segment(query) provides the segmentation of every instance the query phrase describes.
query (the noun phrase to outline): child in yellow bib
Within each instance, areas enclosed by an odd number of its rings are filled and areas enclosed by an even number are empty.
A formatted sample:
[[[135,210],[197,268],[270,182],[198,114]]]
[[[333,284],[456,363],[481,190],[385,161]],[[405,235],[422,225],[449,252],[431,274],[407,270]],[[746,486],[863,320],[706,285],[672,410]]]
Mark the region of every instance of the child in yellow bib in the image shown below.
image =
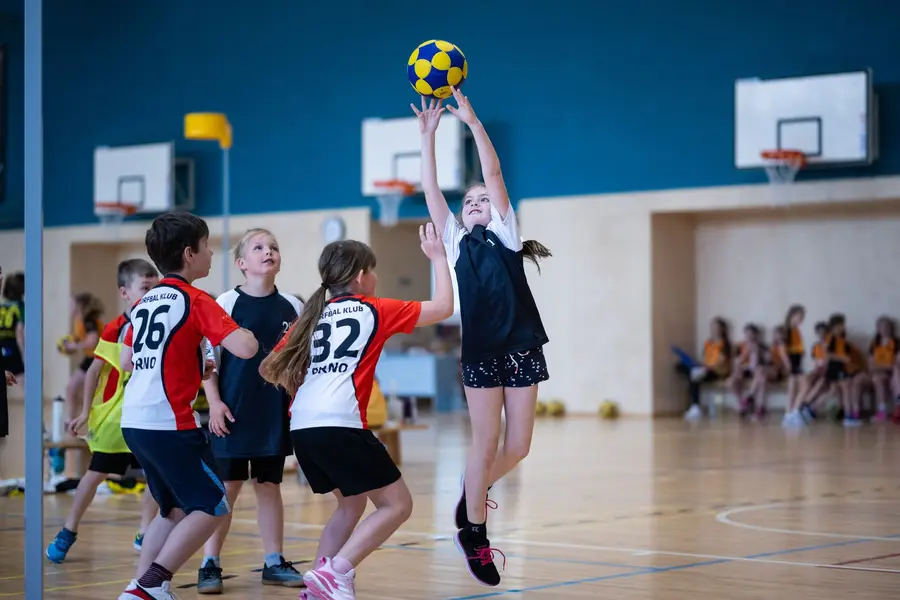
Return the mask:
[[[69,428],[71,434],[76,435],[86,424],[88,429],[86,439],[93,455],[87,472],[79,482],[71,510],[64,526],[47,548],[46,555],[51,562],[62,563],[77,537],[77,529],[100,484],[104,482],[109,474],[124,475],[130,467],[140,468],[123,438],[120,425],[124,387],[130,374],[121,370],[120,361],[124,338],[131,326],[130,308],[158,283],[158,273],[150,263],[142,259],[130,259],[118,264],[118,283],[120,296],[126,301],[129,309],[104,327],[85,376],[82,414],[71,421]],[[134,539],[134,548],[140,552],[145,530],[157,512],[157,505],[147,490],[143,498],[141,525]]]

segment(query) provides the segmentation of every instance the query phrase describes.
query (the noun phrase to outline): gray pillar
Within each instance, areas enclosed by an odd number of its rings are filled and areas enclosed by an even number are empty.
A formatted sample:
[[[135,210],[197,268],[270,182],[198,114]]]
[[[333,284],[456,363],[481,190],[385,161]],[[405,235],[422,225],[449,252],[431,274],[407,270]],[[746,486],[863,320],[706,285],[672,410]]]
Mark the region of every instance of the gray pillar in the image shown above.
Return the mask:
[[[27,306],[25,313],[25,455],[25,600],[41,600],[43,596],[44,553],[43,539],[43,412],[42,315],[43,311],[42,184],[43,157],[42,120],[42,0],[24,0],[24,158],[25,180],[24,217],[26,292]]]

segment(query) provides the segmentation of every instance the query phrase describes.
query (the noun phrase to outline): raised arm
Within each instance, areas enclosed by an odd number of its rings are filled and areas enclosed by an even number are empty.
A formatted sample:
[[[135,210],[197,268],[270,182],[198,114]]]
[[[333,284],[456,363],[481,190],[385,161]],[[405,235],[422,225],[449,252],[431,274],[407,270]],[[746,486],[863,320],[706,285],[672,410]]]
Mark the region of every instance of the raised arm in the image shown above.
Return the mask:
[[[484,184],[493,207],[499,211],[501,218],[505,219],[510,205],[508,193],[503,177],[499,159],[492,143],[483,125],[477,117],[468,100],[458,89],[453,88],[453,94],[458,107],[448,106],[448,110],[469,126],[478,150]]]
[[[444,232],[447,220],[451,215],[449,207],[438,183],[436,167],[435,146],[435,133],[445,108],[441,107],[442,101],[431,100],[428,105],[423,95],[420,111],[413,104],[409,104],[417,117],[421,135],[421,173],[420,177],[422,188],[431,219],[437,227],[439,232]]]
[[[420,226],[419,233],[422,250],[430,260],[435,271],[435,285],[431,300],[422,302],[421,311],[415,327],[428,326],[445,320],[452,316],[454,309],[454,296],[450,273],[445,249],[440,233],[431,222],[424,226]]]

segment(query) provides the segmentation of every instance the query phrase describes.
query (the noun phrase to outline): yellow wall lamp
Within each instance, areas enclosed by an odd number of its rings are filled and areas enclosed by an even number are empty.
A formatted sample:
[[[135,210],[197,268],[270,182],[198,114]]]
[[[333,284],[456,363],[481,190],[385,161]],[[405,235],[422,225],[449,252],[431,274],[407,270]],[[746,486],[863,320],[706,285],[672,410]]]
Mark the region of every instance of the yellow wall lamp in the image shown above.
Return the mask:
[[[230,177],[229,152],[232,145],[232,128],[226,116],[221,113],[196,112],[186,114],[184,118],[184,137],[189,140],[217,141],[222,152],[222,216],[223,220],[222,243],[224,265],[223,276],[223,291],[230,289],[229,276],[231,270],[230,251]]]

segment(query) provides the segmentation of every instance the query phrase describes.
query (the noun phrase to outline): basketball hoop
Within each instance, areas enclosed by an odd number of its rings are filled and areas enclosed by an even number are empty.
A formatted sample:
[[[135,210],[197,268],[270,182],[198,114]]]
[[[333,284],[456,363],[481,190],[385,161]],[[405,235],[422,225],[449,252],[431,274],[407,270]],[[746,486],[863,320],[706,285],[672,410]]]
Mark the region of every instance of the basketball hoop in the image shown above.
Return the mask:
[[[126,217],[136,214],[137,207],[133,205],[116,202],[95,202],[95,214],[99,219],[102,226],[120,225]]]
[[[385,227],[393,227],[399,222],[399,208],[405,197],[413,194],[415,190],[414,186],[405,181],[400,180],[374,181],[373,186],[379,190],[377,198],[380,208],[379,223]]]
[[[760,152],[764,162],[766,172],[772,188],[773,200],[776,205],[785,205],[790,204],[792,187],[799,170],[806,166],[806,156],[803,152],[794,150],[768,150]]]

